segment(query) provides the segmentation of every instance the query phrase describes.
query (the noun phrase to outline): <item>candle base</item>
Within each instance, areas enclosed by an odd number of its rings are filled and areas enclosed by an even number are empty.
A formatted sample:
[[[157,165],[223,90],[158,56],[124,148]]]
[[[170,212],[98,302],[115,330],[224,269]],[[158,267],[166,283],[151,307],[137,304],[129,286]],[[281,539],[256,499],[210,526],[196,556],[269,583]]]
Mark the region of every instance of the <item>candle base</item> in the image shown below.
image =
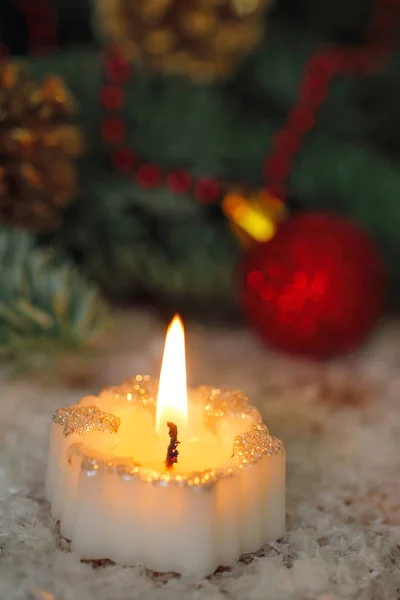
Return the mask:
[[[60,521],[57,521],[55,525],[56,547],[64,552],[71,552],[71,540],[62,535],[60,528]],[[181,574],[177,572],[160,572],[151,570],[144,568],[144,569],[148,576],[164,583],[166,583],[172,579],[177,579],[181,578]],[[86,558],[81,560],[80,562],[88,564],[94,569],[105,568],[109,566],[114,566],[118,563],[108,558],[98,559],[92,559]],[[257,558],[261,558],[265,556],[265,552],[264,548],[261,548],[256,552],[241,555],[236,562],[246,565],[250,564]],[[216,570],[205,578],[210,579],[214,577],[226,572],[231,572],[233,565],[229,566],[220,565],[215,569]],[[127,565],[126,566],[134,567],[138,566],[143,567],[143,565]]]
[[[255,552],[267,542],[282,537],[285,530],[285,457],[282,445],[272,438],[270,442],[272,454],[266,454],[257,462],[224,472],[209,483],[194,474],[182,484],[175,479],[179,475],[168,473],[168,481],[144,482],[142,472],[139,477],[135,472],[131,474],[119,464],[113,465],[110,461],[105,465],[94,464],[82,455],[83,450],[67,454],[63,469],[56,472],[56,480],[48,489],[53,515],[60,520],[61,535],[72,540],[72,549],[83,559],[102,560],[106,557],[119,564],[128,565],[139,564],[154,572],[177,572],[190,576],[207,576],[221,565],[231,566],[244,554]]]

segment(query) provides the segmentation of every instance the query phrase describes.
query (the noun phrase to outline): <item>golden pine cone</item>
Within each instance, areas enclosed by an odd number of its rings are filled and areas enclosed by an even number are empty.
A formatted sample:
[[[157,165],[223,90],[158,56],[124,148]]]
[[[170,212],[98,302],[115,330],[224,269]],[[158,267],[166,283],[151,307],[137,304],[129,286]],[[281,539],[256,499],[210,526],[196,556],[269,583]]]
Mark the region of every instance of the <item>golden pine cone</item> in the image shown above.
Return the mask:
[[[259,39],[261,32],[261,17],[263,10],[270,0],[96,0],[98,30],[108,42],[116,43],[127,60],[137,60],[154,70],[170,74],[187,74],[196,80],[205,81],[227,76],[232,72],[240,60],[249,53]]]
[[[32,82],[20,65],[11,61],[0,65],[0,221],[35,230],[42,231],[55,228],[61,220],[62,209],[72,200],[76,191],[76,171],[72,160],[83,152],[83,138],[78,128],[67,123],[68,119],[75,111],[75,104],[59,77],[48,77],[39,87]]]

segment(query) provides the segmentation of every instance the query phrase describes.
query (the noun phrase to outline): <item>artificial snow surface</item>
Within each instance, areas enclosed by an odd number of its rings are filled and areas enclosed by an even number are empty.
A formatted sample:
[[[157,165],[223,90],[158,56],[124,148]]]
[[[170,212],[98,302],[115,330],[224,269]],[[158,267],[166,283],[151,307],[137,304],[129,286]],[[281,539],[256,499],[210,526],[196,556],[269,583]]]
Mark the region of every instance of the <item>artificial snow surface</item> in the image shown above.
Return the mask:
[[[247,557],[230,571],[224,571],[204,580],[152,576],[139,566],[125,567],[109,565],[95,568],[90,564],[83,563],[60,542],[44,496],[44,479],[47,449],[47,433],[52,413],[56,408],[74,403],[89,390],[48,389],[31,382],[1,383],[0,424],[0,600],[348,600],[396,600],[400,593],[400,325],[391,323],[379,331],[374,340],[357,355],[325,366],[285,358],[266,350],[247,330],[207,330],[188,325],[187,348],[190,385],[206,383],[239,387],[248,393],[252,402],[258,405],[273,435],[282,438],[286,445],[288,462],[287,487],[287,534],[282,541],[267,544],[258,557]],[[99,365],[102,379],[96,387],[118,383],[138,372],[158,376],[165,326],[147,313],[133,312],[120,315],[114,341],[108,358]]]

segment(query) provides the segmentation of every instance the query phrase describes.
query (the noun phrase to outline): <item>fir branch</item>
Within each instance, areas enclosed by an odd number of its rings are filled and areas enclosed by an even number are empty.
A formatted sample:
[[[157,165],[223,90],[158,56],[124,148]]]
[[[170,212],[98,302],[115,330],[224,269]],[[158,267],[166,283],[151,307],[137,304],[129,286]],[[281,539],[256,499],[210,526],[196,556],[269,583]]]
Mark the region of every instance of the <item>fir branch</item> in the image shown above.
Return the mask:
[[[0,283],[0,359],[11,363],[12,369],[16,371],[40,369],[68,355],[85,355],[96,350],[103,335],[107,319],[107,308],[95,289],[91,286],[69,265],[60,265],[53,254],[36,246],[34,238],[27,233],[0,228],[0,263],[2,275]]]
[[[167,190],[142,190],[127,178],[103,173],[95,164],[90,181],[85,181],[85,192],[67,212],[63,228],[57,234],[53,242],[59,245],[61,250],[79,258],[79,264],[84,272],[112,297],[120,299],[130,300],[146,298],[183,313],[193,313],[203,318],[232,318],[235,314],[233,286],[237,262],[241,254],[241,250],[222,217],[216,217],[217,210],[208,211],[189,195],[176,195]]]

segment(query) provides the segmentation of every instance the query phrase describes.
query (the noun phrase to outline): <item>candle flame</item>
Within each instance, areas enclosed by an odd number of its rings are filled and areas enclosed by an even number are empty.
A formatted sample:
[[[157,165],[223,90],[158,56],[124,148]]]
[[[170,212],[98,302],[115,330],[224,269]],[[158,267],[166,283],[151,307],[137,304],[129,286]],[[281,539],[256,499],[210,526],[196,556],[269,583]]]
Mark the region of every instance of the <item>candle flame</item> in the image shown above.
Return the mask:
[[[181,434],[187,427],[188,417],[186,370],[185,349],[185,336],[183,323],[177,314],[172,321],[167,331],[162,364],[159,385],[156,414],[156,432],[158,435],[167,433],[167,422],[172,422],[176,424]]]

